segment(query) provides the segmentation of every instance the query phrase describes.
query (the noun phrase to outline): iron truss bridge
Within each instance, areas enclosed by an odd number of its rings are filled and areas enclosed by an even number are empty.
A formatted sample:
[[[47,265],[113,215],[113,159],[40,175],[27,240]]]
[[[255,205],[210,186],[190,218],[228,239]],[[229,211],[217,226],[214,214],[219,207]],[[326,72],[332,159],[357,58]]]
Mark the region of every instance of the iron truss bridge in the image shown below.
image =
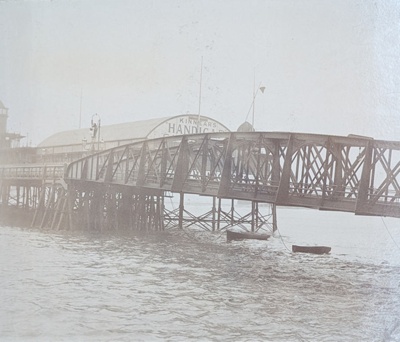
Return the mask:
[[[352,212],[358,215],[370,215],[400,217],[400,142],[374,140],[370,138],[351,136],[346,137],[310,134],[271,132],[238,132],[234,133],[218,133],[168,137],[128,144],[94,154],[70,163],[63,177],[68,186],[82,188],[83,184],[115,186],[161,197],[168,192],[184,194],[195,194],[227,199],[234,199],[270,203],[276,205],[305,207],[323,210]]]

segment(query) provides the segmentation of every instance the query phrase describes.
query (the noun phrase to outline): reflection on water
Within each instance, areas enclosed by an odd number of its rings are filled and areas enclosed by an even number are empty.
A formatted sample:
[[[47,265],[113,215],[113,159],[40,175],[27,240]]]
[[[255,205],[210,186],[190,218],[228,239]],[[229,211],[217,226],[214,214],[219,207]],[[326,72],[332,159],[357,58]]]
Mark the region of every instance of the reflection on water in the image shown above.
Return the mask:
[[[323,213],[311,226],[299,227],[299,222],[309,215],[308,211],[300,211],[291,217],[281,210],[279,227],[288,248],[293,243],[328,244],[332,246],[332,254],[320,256],[303,254],[293,254],[286,250],[278,234],[269,241],[246,241],[227,244],[224,235],[199,232],[175,232],[147,235],[119,236],[92,236],[81,233],[45,233],[35,230],[1,227],[0,232],[1,299],[0,322],[0,340],[131,341],[185,341],[189,340],[245,341],[400,341],[400,263],[399,252],[392,248],[393,242],[382,229],[363,223],[358,218],[335,223],[335,216]],[[388,222],[394,236],[400,242],[400,234]],[[350,231],[351,220],[359,225]]]

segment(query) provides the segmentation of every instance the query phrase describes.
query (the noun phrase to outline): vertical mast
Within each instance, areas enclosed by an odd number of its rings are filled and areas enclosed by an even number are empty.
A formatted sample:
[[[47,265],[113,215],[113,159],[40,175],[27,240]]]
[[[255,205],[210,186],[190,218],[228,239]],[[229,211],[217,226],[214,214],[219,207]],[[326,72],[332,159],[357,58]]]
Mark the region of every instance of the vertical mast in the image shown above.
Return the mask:
[[[198,112],[197,129],[197,133],[200,133],[200,120],[201,106],[201,102],[202,84],[202,75],[203,61],[203,57],[202,55],[201,62],[200,75],[199,92],[199,103]]]
[[[81,129],[81,118],[82,102],[82,94],[83,92],[81,87],[80,99],[80,103],[79,114],[79,129]]]
[[[252,113],[252,128],[255,132],[254,124],[255,110],[255,99],[256,95],[255,84],[255,69],[254,67],[253,84],[253,105],[252,103],[253,108]]]

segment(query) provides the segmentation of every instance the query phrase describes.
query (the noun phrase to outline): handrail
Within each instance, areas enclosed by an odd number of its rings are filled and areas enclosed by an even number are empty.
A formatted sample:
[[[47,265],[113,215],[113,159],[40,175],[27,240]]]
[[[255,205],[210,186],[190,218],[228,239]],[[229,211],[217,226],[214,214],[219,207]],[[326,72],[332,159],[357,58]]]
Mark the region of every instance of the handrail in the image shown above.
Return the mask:
[[[37,179],[54,180],[63,178],[66,165],[29,165],[10,165],[0,166],[0,179]]]

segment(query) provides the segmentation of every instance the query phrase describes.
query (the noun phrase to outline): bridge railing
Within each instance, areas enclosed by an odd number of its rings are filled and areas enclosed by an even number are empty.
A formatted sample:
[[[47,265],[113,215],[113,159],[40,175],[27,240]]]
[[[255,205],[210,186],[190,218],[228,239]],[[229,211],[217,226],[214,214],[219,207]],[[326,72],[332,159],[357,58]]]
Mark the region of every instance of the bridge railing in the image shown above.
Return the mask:
[[[28,179],[55,180],[64,178],[65,166],[63,165],[7,165],[5,166],[0,166],[0,178],[9,180],[12,179],[18,180],[25,179],[30,180]]]

